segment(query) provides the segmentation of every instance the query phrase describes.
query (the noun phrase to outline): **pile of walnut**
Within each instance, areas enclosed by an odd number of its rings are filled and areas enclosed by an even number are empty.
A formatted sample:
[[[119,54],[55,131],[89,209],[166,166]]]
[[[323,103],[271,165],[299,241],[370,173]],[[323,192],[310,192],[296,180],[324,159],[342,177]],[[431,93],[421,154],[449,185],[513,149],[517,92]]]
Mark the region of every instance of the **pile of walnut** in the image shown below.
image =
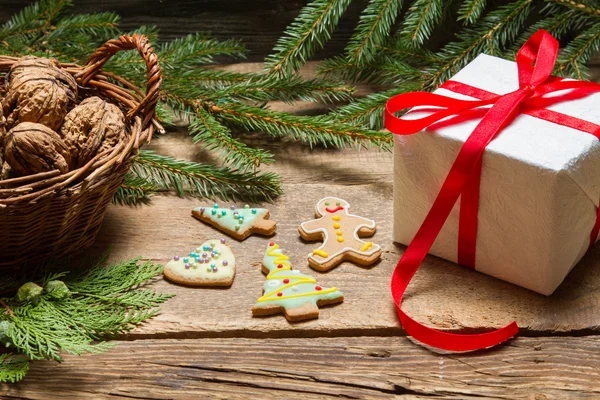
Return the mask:
[[[112,148],[119,143],[127,140],[127,131],[124,115],[118,107],[98,97],[89,97],[77,105],[78,97],[77,83],[72,75],[62,69],[57,60],[28,56],[15,63],[5,77],[5,96],[2,102],[2,117],[0,123],[0,180],[55,170],[65,173],[83,166],[99,153]]]

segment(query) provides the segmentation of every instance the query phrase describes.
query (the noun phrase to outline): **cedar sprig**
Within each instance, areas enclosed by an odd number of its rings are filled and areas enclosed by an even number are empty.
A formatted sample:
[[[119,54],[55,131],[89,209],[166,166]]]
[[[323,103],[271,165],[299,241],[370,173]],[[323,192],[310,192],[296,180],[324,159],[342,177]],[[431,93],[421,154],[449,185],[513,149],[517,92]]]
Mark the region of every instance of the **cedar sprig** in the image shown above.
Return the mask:
[[[78,273],[51,273],[61,264],[51,264],[35,271],[28,278],[36,281],[20,281],[21,286],[15,296],[1,298],[0,317],[0,346],[4,354],[0,355],[0,382],[15,382],[21,380],[27,372],[30,361],[44,359],[62,361],[62,353],[77,354],[104,352],[116,344],[107,341],[116,336],[127,332],[158,313],[160,304],[173,296],[159,293],[141,286],[162,272],[162,266],[134,259],[106,266],[107,254],[96,262],[90,270]],[[0,281],[9,279],[2,277]]]

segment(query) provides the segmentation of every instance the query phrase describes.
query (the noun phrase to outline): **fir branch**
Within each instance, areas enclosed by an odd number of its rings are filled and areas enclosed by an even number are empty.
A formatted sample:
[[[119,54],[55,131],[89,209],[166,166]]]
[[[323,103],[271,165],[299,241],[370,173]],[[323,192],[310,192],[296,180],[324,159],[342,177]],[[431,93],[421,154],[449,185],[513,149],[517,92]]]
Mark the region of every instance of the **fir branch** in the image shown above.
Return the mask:
[[[567,45],[561,53],[559,57],[559,65],[555,70],[558,74],[563,75],[567,73],[581,80],[588,76],[588,71],[585,65],[594,54],[600,51],[600,24],[594,24],[588,29],[580,34]]]
[[[384,132],[378,132],[362,129],[352,125],[340,123],[332,123],[326,118],[319,119],[303,116],[296,116],[272,111],[262,108],[233,103],[214,105],[210,109],[217,119],[223,120],[249,130],[263,131],[274,137],[283,137],[288,136],[307,143],[312,146],[318,144],[325,146],[345,147],[355,145],[364,145],[368,142],[375,144],[383,148],[388,148],[391,143],[391,136]]]
[[[302,9],[298,17],[288,27],[285,33],[277,42],[273,49],[274,53],[266,58],[266,66],[269,72],[282,76],[288,76],[299,69],[316,51],[321,49],[325,42],[329,40],[341,17],[350,4],[352,0],[314,0]]]
[[[242,171],[226,167],[217,167],[213,165],[196,163],[187,161],[177,160],[171,157],[159,155],[142,149],[132,168],[137,175],[153,183],[158,187],[165,190],[175,190],[180,197],[188,194],[211,198],[220,197],[226,200],[233,198],[247,198],[254,201],[259,198],[271,199],[281,193],[281,184],[278,175],[273,173],[261,173],[254,171]]]
[[[286,79],[282,79],[272,76],[267,76],[231,85],[210,94],[209,99],[216,99],[230,97],[236,98],[240,100],[259,101],[264,101],[277,100],[286,102],[301,101],[321,101],[325,102],[342,101],[347,101],[351,100],[354,89],[348,86],[338,83],[327,82],[320,79],[314,79],[306,80],[297,76]]]
[[[600,6],[597,2],[593,1],[585,0],[545,0],[546,2],[551,3],[557,4],[570,9],[579,13],[585,13],[591,16],[596,17],[600,17]]]
[[[230,40],[220,41],[213,38],[208,34],[200,32],[176,39],[161,46],[158,54],[161,61],[161,67],[167,69],[178,69],[179,65],[202,64],[208,64],[213,62],[215,56],[223,55],[237,57],[244,57],[246,53],[245,47],[241,42],[234,40]]]
[[[395,88],[372,94],[341,107],[327,115],[333,121],[350,124],[363,127],[369,129],[379,130],[383,128],[385,106],[390,97],[403,93],[422,89],[418,83],[406,83],[399,88]]]
[[[133,206],[141,204],[149,204],[151,197],[157,191],[156,187],[142,178],[137,177],[130,173],[131,174],[126,175],[124,181],[113,196],[112,202],[116,204]]]
[[[409,9],[406,17],[405,17],[401,34],[409,45],[416,48],[422,45],[431,35],[434,28],[441,20],[444,13],[444,0],[416,0]]]
[[[68,7],[72,5],[72,0],[41,0],[30,5],[24,8],[3,25],[0,31],[0,40],[6,40],[9,35],[29,39],[45,34],[51,28],[53,20]]]
[[[377,46],[386,40],[399,14],[402,4],[402,0],[371,0],[369,4],[363,12],[358,25],[346,48],[348,56],[352,63],[361,65],[367,62],[373,61],[377,52]]]
[[[72,39],[72,35],[82,33],[87,36],[99,36],[103,38],[115,36],[119,33],[117,28],[120,18],[117,14],[110,12],[104,12],[92,14],[80,14],[67,16],[58,21],[54,29],[48,35],[46,40],[65,40]]]
[[[531,10],[531,4],[534,0],[518,0],[500,7],[485,16],[476,28],[466,28],[456,37],[460,40],[448,44],[437,54],[438,64],[431,67],[432,71],[431,78],[428,84],[434,87],[444,82],[479,54],[485,52],[492,55],[497,54],[517,37]]]
[[[225,126],[221,124],[208,112],[201,107],[195,107],[195,114],[191,115],[190,132],[194,143],[201,143],[207,150],[216,151],[222,161],[237,166],[244,168],[258,167],[262,164],[270,164],[273,160],[272,155],[265,150],[252,148],[243,143],[233,138],[229,129]]]
[[[335,78],[353,82],[365,82],[373,84],[390,84],[394,85],[403,82],[409,77],[409,79],[425,79],[428,73],[425,70],[416,68],[398,58],[383,56],[379,55],[374,63],[359,65],[349,63],[346,58],[341,57],[337,57],[325,60],[318,69],[318,73],[330,79]]]
[[[470,24],[474,24],[479,18],[483,13],[485,9],[487,4],[487,0],[464,0],[458,12],[459,15],[458,20],[463,20],[465,25]]]

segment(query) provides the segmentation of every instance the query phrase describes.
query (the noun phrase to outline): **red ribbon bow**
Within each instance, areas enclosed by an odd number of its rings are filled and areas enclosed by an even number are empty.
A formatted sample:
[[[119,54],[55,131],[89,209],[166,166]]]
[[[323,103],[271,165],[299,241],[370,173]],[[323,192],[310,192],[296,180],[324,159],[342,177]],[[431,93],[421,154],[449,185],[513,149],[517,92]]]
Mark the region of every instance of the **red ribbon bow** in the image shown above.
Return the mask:
[[[414,134],[443,119],[485,106],[492,105],[460,150],[427,216],[397,265],[391,278],[391,288],[398,316],[407,333],[424,344],[449,351],[468,351],[491,347],[507,340],[519,332],[515,322],[495,331],[473,335],[448,333],[430,328],[414,320],[401,310],[401,303],[405,290],[437,237],[459,196],[461,200],[459,222],[458,263],[474,267],[480,180],[483,154],[487,145],[519,114],[523,113],[592,134],[600,139],[600,126],[589,122],[543,108],[554,103],[581,97],[600,90],[600,85],[589,82],[564,80],[551,76],[558,52],[558,43],[546,30],[538,30],[520,49],[516,58],[518,69],[519,89],[503,95],[494,94],[456,81],[448,81],[442,87],[480,100],[461,100],[433,93],[423,92],[406,93],[390,98],[386,104],[385,125],[392,133],[403,135]],[[440,108],[436,112],[423,118],[408,120],[393,116],[396,112],[417,106],[431,106]],[[590,246],[595,243],[600,227],[600,206],[598,218],[590,236]],[[562,96],[544,97],[547,93],[572,89]]]

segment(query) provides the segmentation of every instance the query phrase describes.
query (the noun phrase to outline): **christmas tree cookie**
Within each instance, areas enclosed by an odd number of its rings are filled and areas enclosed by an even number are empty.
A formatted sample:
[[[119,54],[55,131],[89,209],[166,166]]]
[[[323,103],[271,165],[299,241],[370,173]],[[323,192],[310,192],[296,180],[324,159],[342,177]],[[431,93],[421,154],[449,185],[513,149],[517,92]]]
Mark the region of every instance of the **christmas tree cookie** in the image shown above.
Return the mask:
[[[319,317],[319,306],[339,303],[343,301],[343,294],[334,287],[328,288],[319,286],[313,277],[301,273],[297,270],[292,268],[288,257],[282,253],[277,244],[271,242],[268,246],[262,264],[262,270],[267,275],[263,290],[263,294],[257,301],[252,310],[253,316],[260,316],[283,313],[289,321],[300,321]]]
[[[262,235],[269,236],[276,232],[276,225],[275,221],[270,220],[269,210],[262,208],[251,208],[247,205],[243,208],[237,208],[234,206],[227,208],[220,208],[217,203],[212,207],[197,207],[192,210],[192,215],[201,221],[206,223],[239,240],[243,240],[254,233]]]
[[[323,271],[329,270],[345,260],[352,261],[360,265],[371,265],[379,259],[382,253],[381,247],[373,242],[362,241],[360,237],[373,235],[376,230],[375,221],[348,213],[349,203],[344,200],[333,197],[327,197],[318,202],[315,211],[316,219],[303,222],[299,228],[299,233],[306,241],[323,240],[323,244],[308,256],[309,265],[316,270]]]
[[[175,255],[167,264],[164,269],[164,276],[168,279],[176,283],[189,286],[231,286],[236,270],[235,261],[235,257],[229,246],[225,244],[225,239],[207,241],[186,256]]]

